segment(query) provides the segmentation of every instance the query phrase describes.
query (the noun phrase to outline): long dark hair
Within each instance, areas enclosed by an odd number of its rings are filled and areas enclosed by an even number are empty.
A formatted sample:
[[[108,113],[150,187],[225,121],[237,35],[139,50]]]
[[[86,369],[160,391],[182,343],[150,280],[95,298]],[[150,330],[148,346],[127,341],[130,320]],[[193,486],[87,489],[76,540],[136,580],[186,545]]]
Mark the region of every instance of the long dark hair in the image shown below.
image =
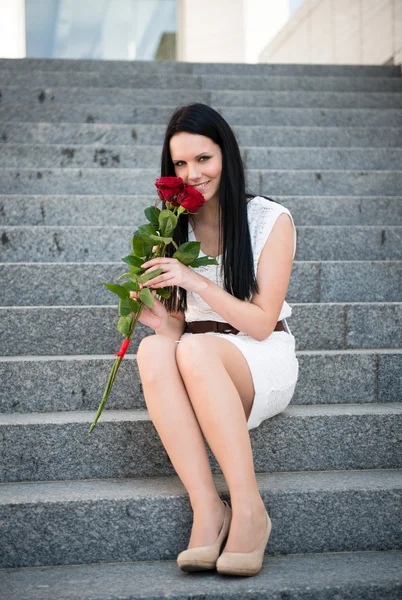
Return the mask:
[[[170,152],[170,140],[177,132],[186,132],[205,136],[221,147],[222,159],[222,168],[219,192],[219,206],[222,217],[219,223],[219,248],[223,248],[221,271],[223,278],[224,289],[241,300],[248,300],[254,292],[259,292],[254,266],[251,240],[247,215],[247,200],[257,195],[252,193],[247,194],[244,167],[236,137],[230,126],[221,115],[210,106],[200,103],[193,103],[189,105],[176,108],[170,119],[166,129],[161,158],[161,177],[176,175]],[[170,299],[160,299],[170,313],[187,309],[187,290],[176,286],[167,288],[171,293]],[[188,241],[188,214],[182,214],[180,218],[173,237],[178,245]],[[175,250],[172,243],[166,249],[166,256],[171,257]],[[223,246],[220,242],[223,234]]]

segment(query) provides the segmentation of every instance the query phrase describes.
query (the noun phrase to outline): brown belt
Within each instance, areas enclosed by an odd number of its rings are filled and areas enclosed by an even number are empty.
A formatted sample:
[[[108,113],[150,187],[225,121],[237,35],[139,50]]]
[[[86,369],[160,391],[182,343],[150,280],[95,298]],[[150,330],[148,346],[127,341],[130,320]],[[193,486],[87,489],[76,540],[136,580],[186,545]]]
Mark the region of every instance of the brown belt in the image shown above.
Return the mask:
[[[231,333],[236,334],[240,331],[233,327],[228,323],[223,323],[215,321],[208,320],[204,321],[197,321],[186,323],[186,327],[184,333],[203,333],[211,331],[214,331],[222,333]],[[284,326],[282,321],[278,321],[273,331],[281,331],[285,330]]]

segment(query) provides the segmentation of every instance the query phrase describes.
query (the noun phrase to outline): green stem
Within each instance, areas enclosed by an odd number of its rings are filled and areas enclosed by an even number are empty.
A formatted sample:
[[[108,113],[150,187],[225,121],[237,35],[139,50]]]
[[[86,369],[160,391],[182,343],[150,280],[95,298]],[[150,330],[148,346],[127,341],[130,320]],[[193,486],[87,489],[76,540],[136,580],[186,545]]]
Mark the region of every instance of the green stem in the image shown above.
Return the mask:
[[[89,430],[91,434],[99,419],[105,406],[111,390],[119,367],[121,362],[122,362],[122,358],[118,356],[116,358],[109,376],[102,399],[95,416]],[[131,322],[129,331],[128,335],[126,339],[131,339],[140,316],[142,309],[144,305],[142,301],[139,301],[140,307],[134,318]]]

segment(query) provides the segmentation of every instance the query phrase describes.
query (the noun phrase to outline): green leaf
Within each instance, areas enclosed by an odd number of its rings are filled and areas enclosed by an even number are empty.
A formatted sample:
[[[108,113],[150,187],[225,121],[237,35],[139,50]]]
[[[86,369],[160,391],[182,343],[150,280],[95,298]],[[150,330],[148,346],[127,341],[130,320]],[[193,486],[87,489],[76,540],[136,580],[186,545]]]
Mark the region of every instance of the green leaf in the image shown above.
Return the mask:
[[[118,277],[117,276],[117,280],[122,279],[124,277],[129,277],[132,275],[129,273],[125,273],[123,274]]]
[[[182,213],[186,211],[186,209],[182,206],[180,205],[177,211],[177,217],[179,217]]]
[[[104,283],[105,286],[111,291],[116,294],[121,298],[128,298],[130,294],[128,289],[122,286],[116,284],[112,284]]]
[[[144,211],[145,215],[155,229],[159,229],[159,215],[161,211],[160,209],[154,206],[149,206],[151,207],[147,207]]]
[[[140,290],[139,295],[139,299],[150,309],[153,305],[153,297],[151,292],[148,288],[144,288]]]
[[[194,261],[197,257],[199,253],[200,247],[200,242],[185,242],[179,246],[178,250],[173,254],[173,258],[178,259],[182,264],[188,265]]]
[[[131,317],[127,316],[121,316],[118,321],[117,328],[117,329],[122,335],[127,336],[129,332],[130,328],[131,321]]]
[[[140,237],[146,241],[148,241],[151,235],[155,236],[156,234],[157,236],[157,229],[155,228],[150,224],[144,224],[146,225],[142,225],[136,230],[136,235]]]
[[[159,229],[161,236],[168,237],[172,236],[174,230],[177,224],[178,219],[175,214],[171,211],[167,209],[160,211],[159,218]]]
[[[148,242],[140,237],[135,233],[133,238],[132,241],[132,245],[134,252],[138,257],[142,257],[142,258],[146,257],[148,253],[152,252],[153,243],[149,242]]]
[[[148,281],[161,274],[164,272],[162,269],[156,269],[148,273],[145,273],[138,278],[138,282],[141,283],[145,283]]]
[[[171,243],[172,241],[172,237],[165,237],[153,235],[150,235],[149,238],[151,240],[159,245],[162,243],[167,244]]]
[[[123,286],[130,291],[137,291],[139,290],[139,286],[137,282],[133,281],[125,281],[127,282],[123,282],[122,285]]]
[[[172,293],[168,290],[164,288],[156,288],[156,294],[164,298],[169,298],[171,294]]]
[[[188,265],[186,265],[195,268],[200,266],[204,266],[212,264],[214,265],[218,265],[220,263],[214,258],[206,256],[203,256],[198,258],[192,262]]]
[[[140,305],[134,299],[130,298],[125,298],[127,299],[119,299],[118,312],[119,316],[126,316],[130,315],[131,312],[137,313],[140,307]]]
[[[131,254],[121,259],[123,261],[130,266],[139,267],[144,263],[143,259],[133,254]]]

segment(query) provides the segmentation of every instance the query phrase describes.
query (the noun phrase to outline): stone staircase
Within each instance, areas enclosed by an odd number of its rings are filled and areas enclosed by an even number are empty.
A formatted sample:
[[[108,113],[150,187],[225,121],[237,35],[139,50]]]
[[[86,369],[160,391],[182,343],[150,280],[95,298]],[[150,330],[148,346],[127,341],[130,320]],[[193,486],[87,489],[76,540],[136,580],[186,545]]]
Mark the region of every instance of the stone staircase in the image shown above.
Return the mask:
[[[393,600],[402,598],[402,81],[400,67],[65,61],[61,60],[0,60],[0,279],[1,297],[0,320],[0,457],[0,597],[9,600],[170,599]],[[175,473],[147,412],[134,358],[139,339],[153,332],[141,325],[121,366],[107,408],[92,436],[87,434],[122,337],[116,330],[117,308],[115,297],[103,286],[125,271],[120,258],[129,253],[132,233],[144,221],[143,208],[154,203],[164,129],[174,107],[195,101],[206,102],[221,112],[235,130],[248,170],[248,191],[273,197],[289,208],[297,226],[298,244],[287,299],[294,311],[288,322],[295,337],[301,374],[291,406],[250,433],[259,487],[274,525],[262,571],[255,578],[227,577],[215,573],[187,574],[178,569],[175,556],[187,546],[193,516],[187,493]],[[214,479],[223,499],[229,499],[227,485],[217,462],[208,448]]]

